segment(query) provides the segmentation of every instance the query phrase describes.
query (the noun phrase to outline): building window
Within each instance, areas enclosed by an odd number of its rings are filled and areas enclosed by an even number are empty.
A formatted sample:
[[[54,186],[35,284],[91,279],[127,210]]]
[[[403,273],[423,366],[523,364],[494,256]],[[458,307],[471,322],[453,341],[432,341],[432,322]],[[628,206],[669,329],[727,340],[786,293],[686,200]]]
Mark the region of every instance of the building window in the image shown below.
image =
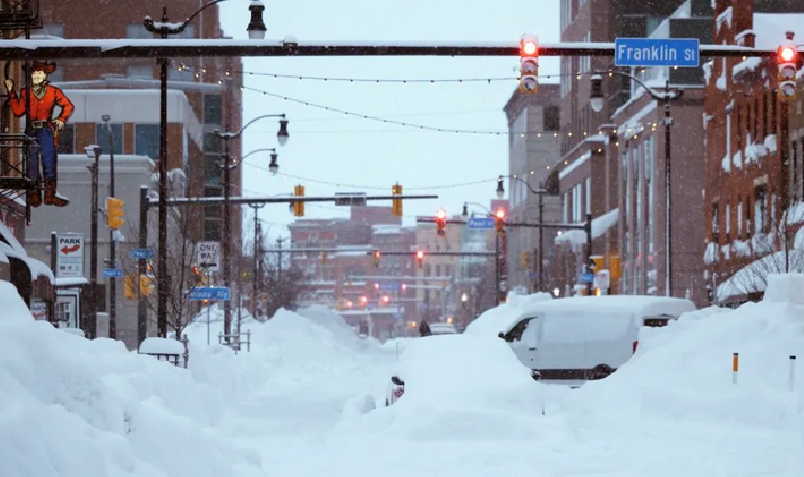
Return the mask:
[[[543,109],[543,131],[558,131],[560,128],[560,110],[558,106],[548,106]]]
[[[222,167],[220,167],[221,157],[216,155],[205,155],[205,183],[211,185],[221,185],[222,181]]]
[[[718,244],[719,240],[718,232],[719,234],[719,206],[717,202],[713,202],[711,209],[711,221],[712,241]]]
[[[762,185],[755,188],[754,201],[754,233],[764,233],[768,231],[769,226],[767,218],[767,191],[766,186]]]
[[[724,216],[725,222],[725,232],[728,238],[729,235],[731,231],[730,226],[730,219],[731,215],[730,204],[727,203],[725,206]]]
[[[775,134],[777,130],[777,94],[775,90],[770,91],[771,101],[770,108],[771,109],[770,116],[770,133]]]
[[[222,152],[222,143],[221,139],[212,132],[207,132],[204,137],[204,148],[205,152]]]
[[[222,95],[204,95],[204,123],[209,124],[220,125],[222,116]]]
[[[586,214],[592,214],[591,187],[591,178],[586,178],[585,183],[585,190]]]
[[[75,154],[74,141],[74,130],[75,126],[72,124],[65,124],[59,136],[59,143],[58,154]]]
[[[743,202],[739,197],[737,200],[736,213],[736,233],[739,238],[743,232],[743,217],[744,219]]]
[[[96,124],[96,144],[101,147],[103,153],[108,154],[110,145],[110,137],[105,124]],[[116,123],[111,124],[113,143],[114,141],[114,148],[113,150],[114,154],[122,154],[122,144],[123,140],[122,131],[122,124]]]
[[[159,158],[159,152],[160,130],[159,125],[155,124],[135,124],[135,153],[155,159]]]

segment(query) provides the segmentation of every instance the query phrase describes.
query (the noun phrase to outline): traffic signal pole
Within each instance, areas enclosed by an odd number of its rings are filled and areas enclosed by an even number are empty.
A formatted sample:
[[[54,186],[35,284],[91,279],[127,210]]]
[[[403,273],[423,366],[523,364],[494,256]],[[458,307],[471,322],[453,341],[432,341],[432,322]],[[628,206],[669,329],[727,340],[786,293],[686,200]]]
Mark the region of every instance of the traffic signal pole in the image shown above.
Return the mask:
[[[138,273],[135,283],[138,298],[137,309],[138,325],[137,329],[138,335],[138,346],[146,339],[147,333],[147,323],[146,308],[141,288],[141,278],[146,272],[146,262],[144,258],[139,258],[137,265]],[[141,250],[147,248],[147,233],[148,211],[149,202],[148,195],[148,186],[141,186],[139,199],[139,238],[138,245]]]

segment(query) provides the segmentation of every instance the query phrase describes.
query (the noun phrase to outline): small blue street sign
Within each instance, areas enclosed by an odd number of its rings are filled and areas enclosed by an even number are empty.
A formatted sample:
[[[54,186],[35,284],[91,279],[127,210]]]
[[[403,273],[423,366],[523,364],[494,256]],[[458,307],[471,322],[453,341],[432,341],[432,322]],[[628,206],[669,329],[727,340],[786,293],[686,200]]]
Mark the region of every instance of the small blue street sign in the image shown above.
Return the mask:
[[[396,291],[399,287],[400,286],[394,283],[380,283],[380,289],[383,290],[392,291]]]
[[[590,273],[582,273],[580,276],[580,283],[593,283],[594,279],[594,274]]]
[[[663,66],[696,67],[700,66],[700,40],[693,38],[668,38],[664,39],[642,38],[615,38],[615,66]]]
[[[489,217],[470,217],[467,224],[469,228],[484,229],[489,229],[495,227],[495,222],[493,218]]]
[[[129,257],[133,259],[149,259],[154,257],[154,251],[151,249],[145,248],[143,249],[134,249],[129,252]]]
[[[215,301],[229,301],[231,298],[230,287],[195,287],[188,293],[188,299],[192,301],[208,300]]]
[[[103,270],[103,276],[109,278],[119,278],[123,276],[123,273],[121,269],[113,268],[108,268]]]

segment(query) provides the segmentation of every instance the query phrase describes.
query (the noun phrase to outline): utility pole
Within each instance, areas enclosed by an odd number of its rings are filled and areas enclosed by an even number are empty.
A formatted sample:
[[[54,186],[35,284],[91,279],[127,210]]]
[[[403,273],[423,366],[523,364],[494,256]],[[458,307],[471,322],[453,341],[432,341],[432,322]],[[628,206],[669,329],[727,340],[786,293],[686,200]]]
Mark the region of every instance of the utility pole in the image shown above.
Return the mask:
[[[260,241],[261,237],[261,233],[258,213],[259,209],[265,206],[265,204],[249,204],[249,207],[254,208],[254,268],[252,304],[252,316],[256,318],[257,312],[258,284],[260,277],[260,257],[261,245]]]
[[[282,245],[285,239],[281,237],[276,239],[278,251],[277,275],[277,283],[281,285],[282,263]]]
[[[113,276],[109,278],[109,293],[110,297],[109,308],[109,337],[116,340],[116,278]],[[110,146],[109,150],[110,164],[110,196],[115,197],[114,144],[113,133],[110,122],[111,118],[110,115],[103,115],[102,118],[109,136],[109,140]],[[116,249],[115,230],[110,228],[109,235],[110,245],[108,262],[111,269],[116,269]]]
[[[91,174],[92,185],[91,188],[90,218],[91,222],[90,227],[90,268],[89,321],[87,329],[90,338],[93,339],[97,337],[97,237],[98,230],[97,223],[98,199],[98,178],[99,160],[101,152],[101,148],[97,146],[89,146],[86,148],[88,156],[91,151],[94,155],[94,163],[87,166]]]
[[[670,128],[673,123],[670,108],[670,99],[669,80],[667,80],[665,85],[664,106],[665,146],[665,183],[666,205],[666,278],[666,296],[673,296],[672,283],[672,222],[671,217],[672,213],[671,167],[671,132]]]

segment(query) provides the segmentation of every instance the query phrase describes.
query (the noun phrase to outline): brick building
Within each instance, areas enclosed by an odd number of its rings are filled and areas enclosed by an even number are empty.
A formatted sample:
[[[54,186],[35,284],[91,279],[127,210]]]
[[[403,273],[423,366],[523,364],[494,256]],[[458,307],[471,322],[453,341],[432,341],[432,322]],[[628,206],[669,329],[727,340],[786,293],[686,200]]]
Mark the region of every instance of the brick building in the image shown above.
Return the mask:
[[[402,334],[406,317],[416,311],[409,300],[409,292],[401,286],[412,282],[403,278],[412,276],[412,262],[409,257],[382,256],[377,265],[371,255],[372,250],[399,251],[411,250],[415,236],[412,229],[401,226],[401,218],[393,215],[390,207],[350,207],[350,219],[297,219],[289,226],[291,233],[291,248],[300,250],[291,254],[291,264],[305,273],[298,305],[321,304],[338,310],[347,321],[361,333],[383,339]],[[303,249],[322,249],[330,252],[302,252]]]
[[[804,218],[798,213],[802,196],[800,131],[790,126],[801,124],[801,102],[782,102],[777,92],[777,66],[774,58],[723,58],[712,61],[708,66],[704,124],[706,131],[706,184],[703,196],[706,215],[706,249],[702,258],[706,264],[705,279],[713,302],[731,304],[762,296],[768,273],[804,270],[804,266],[795,247],[794,234]],[[797,40],[804,36],[804,4],[792,1],[720,0],[716,2],[715,43],[775,48],[785,40],[785,31],[797,31]]]

